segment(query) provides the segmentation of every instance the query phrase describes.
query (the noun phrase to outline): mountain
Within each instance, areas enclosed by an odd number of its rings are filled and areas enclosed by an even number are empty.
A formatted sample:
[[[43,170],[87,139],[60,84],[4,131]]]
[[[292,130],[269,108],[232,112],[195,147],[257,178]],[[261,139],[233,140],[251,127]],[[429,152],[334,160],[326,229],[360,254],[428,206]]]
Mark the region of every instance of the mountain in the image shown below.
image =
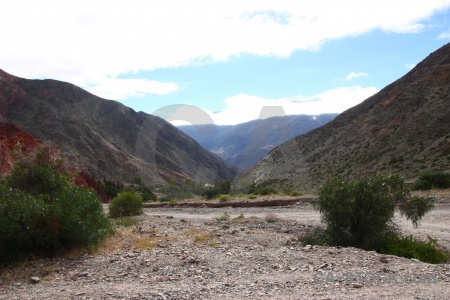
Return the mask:
[[[190,137],[162,119],[142,112],[136,112],[118,102],[97,97],[74,85],[54,80],[30,80],[17,77],[0,70],[0,121],[8,121],[18,125],[42,142],[48,142],[63,153],[69,163],[77,164],[80,170],[84,170],[96,177],[128,182],[139,175],[148,185],[160,185],[172,180],[181,181],[188,179],[212,183],[217,180],[230,179],[234,176],[235,169],[215,155],[204,149]]]
[[[178,128],[196,140],[200,145],[221,157],[234,166],[240,169],[246,169],[250,167],[266,156],[273,148],[294,137],[309,131],[325,124],[332,120],[337,114],[323,114],[318,116],[302,115],[294,115],[274,117],[252,121],[236,125],[212,125],[214,124],[179,126]]]
[[[3,122],[0,121],[0,175],[5,174],[11,171],[13,165],[16,160],[16,156],[27,155],[37,149],[40,145],[39,141],[21,128],[13,123]]]
[[[328,177],[338,175],[349,178],[380,172],[387,173],[396,172],[408,179],[414,179],[417,175],[427,171],[437,170],[450,171],[450,45],[449,43],[430,55],[404,76],[386,87],[379,92],[358,105],[342,113],[332,121],[321,127],[286,142],[273,150],[261,161],[250,170],[247,178],[260,185],[273,185],[287,189],[291,188],[307,190],[315,190]]]

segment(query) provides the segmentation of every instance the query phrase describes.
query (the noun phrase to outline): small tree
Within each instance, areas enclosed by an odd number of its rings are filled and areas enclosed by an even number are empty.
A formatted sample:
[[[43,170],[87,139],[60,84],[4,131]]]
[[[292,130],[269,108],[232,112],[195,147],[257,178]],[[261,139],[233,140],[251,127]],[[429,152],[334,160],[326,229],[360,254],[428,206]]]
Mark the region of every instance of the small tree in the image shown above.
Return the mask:
[[[203,196],[208,199],[211,199],[218,196],[222,194],[229,194],[231,188],[231,184],[229,180],[225,180],[221,182],[216,182],[213,188],[209,187],[209,190],[203,193],[202,196]]]
[[[412,197],[409,191],[405,186],[402,178],[397,175],[384,176],[380,175],[371,176],[347,182],[339,178],[334,178],[326,182],[320,191],[320,196],[315,205],[322,215],[322,219],[327,227],[327,235],[333,245],[352,246],[373,249],[380,245],[387,234],[393,232],[393,221],[395,209],[397,206],[401,213],[414,223],[416,227],[419,221],[433,206],[432,199],[423,197]]]
[[[112,218],[128,216],[138,215],[142,214],[143,210],[143,205],[142,198],[138,195],[132,192],[123,192],[112,200],[109,206],[109,214]]]

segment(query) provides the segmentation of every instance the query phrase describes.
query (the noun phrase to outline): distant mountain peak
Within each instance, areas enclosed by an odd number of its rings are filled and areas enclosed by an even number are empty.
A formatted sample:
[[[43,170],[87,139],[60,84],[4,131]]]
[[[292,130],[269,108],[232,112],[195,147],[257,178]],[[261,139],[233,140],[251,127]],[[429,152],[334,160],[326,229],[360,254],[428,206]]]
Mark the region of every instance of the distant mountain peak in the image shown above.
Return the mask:
[[[235,125],[217,125],[212,124],[202,125],[179,126],[180,129],[191,136],[204,147],[223,158],[228,162],[242,171],[252,166],[260,160],[272,149],[283,142],[301,134],[323,125],[332,120],[338,114],[324,114],[316,116],[302,115],[296,115],[278,116],[255,120]]]

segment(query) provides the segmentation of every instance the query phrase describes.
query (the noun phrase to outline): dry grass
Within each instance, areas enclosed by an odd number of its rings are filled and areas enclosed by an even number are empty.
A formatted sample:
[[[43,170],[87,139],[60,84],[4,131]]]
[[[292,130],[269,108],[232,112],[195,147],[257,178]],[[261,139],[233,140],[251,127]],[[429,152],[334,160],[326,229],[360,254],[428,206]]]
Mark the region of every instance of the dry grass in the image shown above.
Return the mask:
[[[217,246],[218,242],[217,239],[217,235],[213,232],[211,232],[203,230],[193,228],[185,232],[184,233],[189,240],[194,244],[207,244],[210,246]]]
[[[232,222],[246,223],[250,222],[261,221],[261,219],[255,216],[251,216],[247,217],[242,215],[240,215],[236,217],[231,219]]]
[[[265,216],[265,221],[268,223],[274,223],[280,221],[280,218],[274,214],[269,214]]]

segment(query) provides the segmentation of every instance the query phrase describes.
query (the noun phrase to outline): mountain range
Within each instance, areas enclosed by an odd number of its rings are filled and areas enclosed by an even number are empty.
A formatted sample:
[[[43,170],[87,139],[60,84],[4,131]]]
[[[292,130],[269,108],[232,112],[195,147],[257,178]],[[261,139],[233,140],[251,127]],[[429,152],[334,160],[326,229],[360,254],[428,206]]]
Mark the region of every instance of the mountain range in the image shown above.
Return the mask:
[[[201,147],[198,143],[169,123],[158,117],[141,112],[137,112],[116,101],[100,98],[72,84],[55,80],[31,80],[17,77],[0,70],[0,122],[9,122],[19,126],[41,142],[46,142],[60,151],[67,161],[97,178],[103,178],[123,182],[130,182],[138,176],[148,185],[163,185],[171,181],[183,182],[187,180],[201,181],[210,183],[233,178],[235,169],[217,156]]]
[[[317,116],[307,115],[298,115],[278,116],[257,120],[235,125],[216,125],[212,124],[179,126],[178,128],[196,140],[200,145],[219,156],[240,170],[247,169],[262,159],[275,147],[288,140],[325,124],[332,120],[338,114],[322,114]]]
[[[263,159],[248,171],[246,178],[258,185],[270,185],[285,189],[315,190],[330,176],[340,176],[344,178],[350,178],[377,173],[399,173],[406,179],[413,179],[420,174],[431,171],[450,171],[450,44],[447,44],[427,57],[404,76],[356,106],[347,110],[325,125],[288,141],[275,148]]]
[[[450,44],[447,44],[427,57],[404,76],[356,106],[338,115],[300,116],[275,117],[232,126],[198,125],[179,129],[158,117],[133,110],[116,101],[100,98],[72,84],[54,80],[31,80],[17,77],[0,70],[0,132],[0,166],[3,172],[11,167],[12,157],[7,154],[19,144],[25,151],[35,148],[38,143],[46,142],[60,151],[70,164],[94,177],[131,183],[138,176],[148,185],[164,185],[171,181],[182,182],[189,180],[211,183],[227,179],[232,180],[237,171],[251,167],[241,176],[242,182],[288,190],[315,191],[329,177],[353,178],[376,173],[398,173],[410,180],[427,171],[450,171]]]

